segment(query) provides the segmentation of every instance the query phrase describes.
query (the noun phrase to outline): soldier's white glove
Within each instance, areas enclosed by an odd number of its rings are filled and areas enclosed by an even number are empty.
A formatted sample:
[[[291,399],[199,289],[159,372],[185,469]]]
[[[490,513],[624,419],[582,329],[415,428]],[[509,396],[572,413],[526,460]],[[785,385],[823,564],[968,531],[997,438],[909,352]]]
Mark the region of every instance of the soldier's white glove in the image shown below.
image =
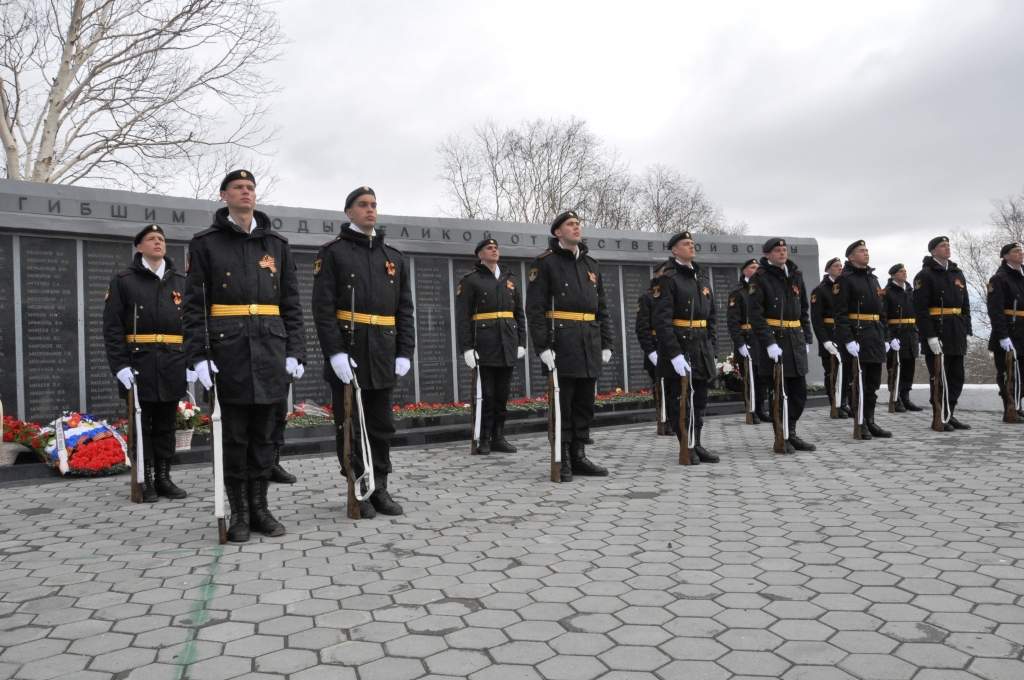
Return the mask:
[[[1000,346],[1004,351],[1010,351],[1013,347],[1012,340],[1008,337],[1000,340]]]
[[[130,367],[125,367],[116,374],[117,379],[124,385],[125,389],[131,389],[131,388],[135,381],[134,373]]]
[[[890,351],[891,347],[891,343],[887,341],[884,343],[885,347],[885,352],[887,353]]]
[[[608,349],[603,349],[601,354],[603,363],[609,363],[611,359],[612,355],[612,350]]]
[[[823,348],[829,353],[837,357],[841,356],[837,345],[832,341],[825,341],[823,344]]]
[[[220,372],[212,360],[205,360],[197,363],[194,369],[200,382],[206,390],[210,390],[213,385],[212,374]]]
[[[304,366],[298,362],[298,360],[292,357],[286,357],[286,372],[295,379],[300,379],[304,373]]]
[[[676,372],[681,376],[685,376],[690,370],[690,366],[683,355],[680,354],[672,359],[672,365]]]
[[[330,357],[330,361],[332,368],[337,376],[343,383],[348,384],[352,382],[353,374],[352,368],[357,365],[350,359],[347,353],[338,353]]]
[[[859,357],[859,344],[855,341],[850,342],[846,343],[845,347],[850,355],[854,357]]]
[[[401,357],[397,357],[395,364],[395,370],[396,374],[400,377],[405,376],[411,368],[411,363],[409,359]]]
[[[770,359],[777,361],[781,357],[783,352],[781,348],[777,343],[774,343],[767,348],[767,352]]]
[[[747,358],[749,357],[749,351],[750,349],[748,345],[742,345],[737,349],[742,357]]]
[[[464,352],[464,358],[465,362],[470,369],[476,369],[476,352],[473,350],[468,350]]]
[[[893,339],[888,343],[891,350],[898,352],[900,349],[900,343],[899,339]]]
[[[520,345],[517,349],[517,359],[523,359],[526,353],[526,348]]]
[[[549,349],[542,351],[539,357],[543,364],[550,370],[555,370],[555,355],[553,351]]]
[[[653,351],[655,352],[651,352],[648,356],[649,359],[653,365],[657,366],[658,360],[658,355],[657,351]]]
[[[186,379],[187,383],[194,383],[197,379],[197,375],[195,371],[186,368]]]
[[[942,354],[942,348],[941,343],[938,337],[931,337],[927,339],[927,343],[930,349],[932,354]]]

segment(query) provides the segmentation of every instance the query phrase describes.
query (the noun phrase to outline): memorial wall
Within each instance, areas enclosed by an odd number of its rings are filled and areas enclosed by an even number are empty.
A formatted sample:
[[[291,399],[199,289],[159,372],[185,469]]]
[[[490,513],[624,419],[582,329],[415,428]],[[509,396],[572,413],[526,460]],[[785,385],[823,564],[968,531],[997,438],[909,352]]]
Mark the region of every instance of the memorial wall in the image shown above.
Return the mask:
[[[118,191],[0,180],[0,396],[6,413],[36,421],[50,421],[62,410],[87,411],[104,418],[119,418],[125,411],[105,358],[102,335],[103,296],[109,280],[133,258],[132,238],[143,225],[155,222],[164,228],[168,242],[168,257],[183,269],[186,245],[193,234],[208,227],[220,203]],[[410,259],[417,338],[412,371],[398,382],[394,395],[395,403],[469,401],[472,395],[471,374],[455,348],[454,291],[463,274],[474,265],[473,248],[483,237],[498,240],[503,265],[513,267],[524,283],[530,261],[547,246],[548,226],[471,220],[380,215],[379,220],[390,242]],[[614,355],[598,382],[599,391],[649,389],[649,381],[633,331],[637,298],[647,289],[653,265],[667,258],[666,235],[585,228],[583,233],[591,254],[599,261],[615,333]],[[298,278],[304,308],[308,361],[304,377],[293,384],[292,402],[330,402],[330,391],[322,378],[323,361],[310,312],[313,264],[319,246],[333,239],[346,219],[343,212],[259,205],[271,218],[274,228],[289,239],[299,269]],[[761,236],[697,236],[698,262],[707,268],[720,318],[717,349],[722,356],[732,352],[724,320],[728,291],[735,285],[743,260],[760,255]],[[512,382],[512,399],[545,394],[547,385],[532,346]],[[803,269],[809,288],[819,280],[817,243],[812,239],[789,238],[792,259]],[[380,207],[387,211],[387,193],[379,192]],[[821,381],[819,367],[810,379]]]

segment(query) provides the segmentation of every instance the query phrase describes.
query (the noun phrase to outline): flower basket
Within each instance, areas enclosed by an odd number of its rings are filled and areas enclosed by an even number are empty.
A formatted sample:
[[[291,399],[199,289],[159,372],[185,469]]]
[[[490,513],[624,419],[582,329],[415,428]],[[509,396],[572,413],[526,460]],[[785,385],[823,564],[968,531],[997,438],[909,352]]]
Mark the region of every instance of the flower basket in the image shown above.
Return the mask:
[[[0,447],[0,466],[14,464],[19,453],[26,450],[37,451],[44,447],[45,439],[38,424],[29,422],[20,421],[10,416],[3,416],[3,443]]]
[[[191,443],[194,430],[190,428],[186,430],[175,430],[175,451],[187,451],[191,449]]]
[[[740,362],[739,364],[731,353],[722,361],[717,363],[717,368],[715,380],[720,387],[728,391],[742,393],[743,389],[742,386],[743,380]]]

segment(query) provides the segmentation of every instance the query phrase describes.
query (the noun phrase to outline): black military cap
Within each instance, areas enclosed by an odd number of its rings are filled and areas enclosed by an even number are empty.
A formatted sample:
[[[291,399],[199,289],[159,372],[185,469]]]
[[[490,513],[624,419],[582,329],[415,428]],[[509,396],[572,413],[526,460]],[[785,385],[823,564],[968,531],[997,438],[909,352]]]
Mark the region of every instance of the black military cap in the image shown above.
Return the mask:
[[[752,258],[743,263],[741,270],[746,268],[751,265],[759,265],[759,260],[755,258]]]
[[[851,253],[852,253],[859,247],[867,245],[864,240],[859,240],[850,244],[845,251],[845,256],[849,257]]]
[[[478,254],[480,250],[481,250],[487,246],[492,245],[497,246],[498,244],[496,240],[492,238],[488,238],[483,240],[478,243],[475,249],[474,254]]]
[[[890,267],[888,271],[889,276],[891,277],[905,267],[903,263],[898,263]]]
[[[668,244],[668,248],[670,249],[681,240],[693,240],[691,235],[689,231],[684,231],[675,234],[669,239]]]
[[[764,253],[769,253],[775,248],[779,246],[787,246],[785,239],[776,237],[770,239],[763,244],[762,251]]]
[[[1011,243],[1003,246],[1000,251],[1000,256],[1003,257],[1015,248],[1021,247],[1019,243]]]
[[[151,224],[142,229],[134,238],[134,245],[139,246],[143,240],[148,234],[156,232],[164,236],[164,232],[160,226],[156,224]]]
[[[356,200],[360,197],[367,194],[376,197],[374,190],[367,186],[361,186],[349,193],[344,204],[344,210],[350,209]]]
[[[939,236],[930,240],[928,244],[928,250],[931,251],[935,249],[939,245],[942,243],[948,243],[949,241],[948,237],[944,236]]]
[[[229,183],[235,180],[244,179],[252,181],[255,187],[256,181],[255,177],[249,170],[235,170],[228,173],[223,180],[220,186],[220,191],[225,191]]]
[[[555,230],[559,228],[564,222],[571,218],[575,218],[578,220],[579,218],[575,211],[565,211],[554,218],[550,230],[551,234],[554,235]]]
[[[827,273],[832,266],[834,264],[841,261],[839,257],[833,257],[827,261],[823,270]]]

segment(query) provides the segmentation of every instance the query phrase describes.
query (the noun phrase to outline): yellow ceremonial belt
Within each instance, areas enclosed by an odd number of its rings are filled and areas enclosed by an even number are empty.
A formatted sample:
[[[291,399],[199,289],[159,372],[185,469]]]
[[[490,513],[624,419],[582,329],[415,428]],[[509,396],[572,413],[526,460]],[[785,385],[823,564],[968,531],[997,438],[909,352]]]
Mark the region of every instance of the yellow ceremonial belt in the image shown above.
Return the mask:
[[[514,318],[514,313],[510,311],[498,311],[500,312],[482,313],[472,315],[472,321],[489,320],[493,320],[501,318]]]
[[[696,328],[707,327],[707,319],[701,319],[689,320],[683,319],[672,319],[672,325],[677,327]]]
[[[770,318],[766,319],[768,326],[788,328],[797,328],[801,327],[801,322],[798,320],[782,320]]]
[[[835,323],[835,319],[833,318],[823,318],[823,322],[827,324],[830,324],[834,325]]]
[[[355,313],[345,310],[336,310],[336,316],[339,320],[350,321],[356,323],[368,325],[395,326],[396,321],[394,316],[386,316],[373,314]]]
[[[263,315],[270,316],[280,316],[279,305],[273,305],[257,304],[241,305],[212,304],[210,312],[210,316],[215,317],[226,317],[249,316]]]
[[[1024,316],[1024,311],[1015,311],[1012,309],[1005,309],[1004,314],[1012,316]]]
[[[962,313],[962,308],[945,308],[933,307],[928,309],[930,316],[953,315],[958,315]]]
[[[149,334],[141,334],[139,335],[126,335],[126,342],[130,343],[145,344],[152,343],[179,344],[183,344],[183,335]]]
[[[741,330],[751,330],[752,328],[751,324],[741,324]]]
[[[890,325],[911,324],[917,323],[915,318],[904,318],[902,319],[889,319],[888,322]]]
[[[546,318],[550,319],[554,318],[555,319],[577,321],[592,321],[596,320],[596,315],[592,313],[586,313],[559,311],[546,311]]]
[[[651,335],[654,336],[658,335],[657,334],[655,329],[652,329],[651,331]]]
[[[876,314],[860,314],[854,313],[848,315],[850,320],[869,321],[880,321],[880,315]]]

